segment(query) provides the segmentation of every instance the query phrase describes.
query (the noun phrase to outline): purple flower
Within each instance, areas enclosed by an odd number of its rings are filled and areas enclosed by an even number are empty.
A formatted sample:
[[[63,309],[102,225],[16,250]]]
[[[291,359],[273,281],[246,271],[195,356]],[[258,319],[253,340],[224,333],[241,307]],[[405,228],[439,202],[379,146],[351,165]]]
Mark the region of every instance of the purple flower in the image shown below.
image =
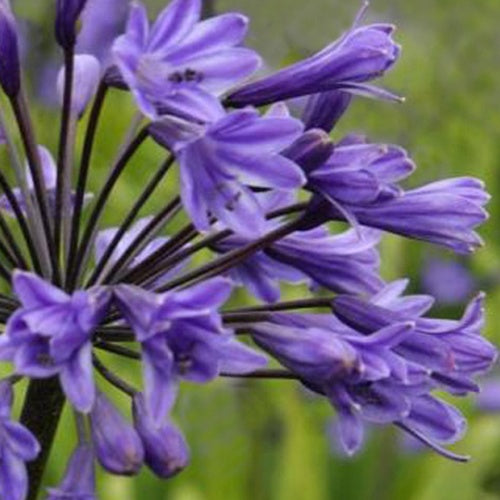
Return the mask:
[[[296,97],[334,90],[340,90],[351,93],[380,97],[385,93],[365,83],[379,77],[392,67],[399,55],[400,47],[390,38],[395,28],[387,24],[374,24],[369,26],[355,27],[340,38],[311,57],[290,66],[268,77],[246,85],[229,95],[227,101],[233,106],[262,105]]]
[[[72,99],[72,111],[80,117],[84,112],[87,105],[92,98],[97,88],[99,81],[101,68],[98,60],[93,56],[85,54],[81,54],[74,57],[74,69]],[[57,81],[57,90],[60,104],[62,103],[64,91],[65,71],[64,66],[59,73]]]
[[[267,302],[276,302],[280,297],[280,281],[295,283],[305,281],[313,285],[319,285],[333,291],[344,293],[375,293],[384,285],[379,275],[379,257],[376,247],[380,239],[380,232],[362,227],[358,231],[352,230],[332,236],[326,227],[319,227],[306,231],[297,231],[276,242],[264,251],[254,254],[230,271],[230,276],[236,283],[248,287],[249,291],[257,297]],[[292,197],[285,194],[260,195],[260,200],[267,213],[277,209],[282,205],[291,204]],[[216,250],[226,252],[246,245],[251,241],[238,235],[230,235],[215,246]]]
[[[452,393],[461,395],[478,390],[472,377],[485,373],[493,364],[497,356],[497,349],[480,335],[484,320],[483,297],[482,293],[471,301],[460,320],[431,319],[422,317],[432,303],[431,296],[420,296],[398,297],[402,289],[401,283],[396,282],[372,298],[369,302],[355,297],[341,296],[334,299],[333,306],[336,314],[345,322],[366,334],[393,323],[408,320],[415,321],[415,333],[396,348],[397,352],[413,362],[421,365],[431,371],[431,377],[434,382]]]
[[[19,93],[20,87],[20,66],[18,34],[15,20],[11,9],[9,0],[0,0],[0,84],[7,95],[11,98],[15,97]]]
[[[160,295],[151,293],[134,286],[120,285],[114,288],[118,306],[126,320],[135,332],[136,339],[142,346],[145,395],[146,404],[155,422],[161,422],[174,403],[180,378],[199,383],[208,382],[216,377],[222,371],[229,373],[248,373],[266,364],[266,358],[236,340],[231,332],[223,327],[217,308],[227,300],[231,291],[231,285],[227,280],[216,278],[182,291],[168,293]]]
[[[482,208],[490,198],[484,190],[484,184],[477,179],[464,177],[444,180],[436,182],[405,192],[403,196],[377,202],[370,206],[348,207],[361,224],[378,228],[386,231],[448,247],[458,253],[463,254],[469,253],[482,246],[483,242],[479,235],[473,229],[485,222],[489,214]],[[332,206],[329,211],[332,215],[337,211]]]
[[[445,305],[460,304],[465,302],[471,295],[475,287],[475,280],[471,272],[462,264],[455,261],[435,258],[431,258],[427,260],[421,273],[422,281],[422,286],[425,292],[431,295],[436,299],[438,303]]]
[[[77,30],[77,22],[86,4],[87,0],[57,0],[56,7],[56,11],[55,34],[58,44],[65,49],[68,49],[74,46],[76,42]]]
[[[145,462],[148,466],[158,477],[165,478],[169,478],[181,472],[189,464],[189,449],[181,432],[169,420],[157,425],[154,421],[151,415],[149,414],[143,394],[137,394],[133,400],[133,411],[135,427],[142,441],[145,452]]]
[[[240,14],[229,13],[200,22],[201,8],[201,0],[172,0],[150,29],[146,11],[140,2],[132,5],[125,34],[116,40],[113,49],[116,62],[123,78],[133,93],[142,112],[154,119],[165,105],[175,107],[178,90],[202,89],[218,96],[255,71],[261,61],[253,51],[238,46],[246,36],[248,19]]]
[[[90,414],[92,439],[96,455],[102,467],[115,474],[122,475],[134,475],[138,473],[144,461],[144,449],[140,438],[132,425],[128,422],[124,418],[114,406],[100,391],[96,396],[94,405]]]
[[[66,470],[64,478],[61,483],[57,488],[49,488],[48,493],[47,500],[62,500],[66,499],[85,500],[96,500],[95,484],[94,453],[90,444],[81,444],[76,448],[71,457]]]
[[[198,121],[187,121],[167,116],[156,122],[150,128],[150,132],[157,141],[176,152],[180,166],[181,180],[181,194],[184,206],[196,227],[203,232],[210,229],[210,213],[235,232],[250,236],[261,234],[266,226],[264,214],[256,196],[248,186],[289,190],[300,187],[306,180],[297,165],[279,153],[296,139],[302,130],[302,125],[299,121],[280,114],[275,108],[262,117],[253,109],[240,110],[226,114],[218,101],[206,95],[199,94]],[[183,103],[179,99],[177,107]]]
[[[15,271],[13,279],[13,288],[22,305],[8,320],[5,332],[0,339],[0,359],[12,361],[17,373],[34,378],[48,378],[58,374],[64,392],[75,408],[82,412],[89,412],[94,402],[95,388],[93,379],[91,354],[92,346],[92,334],[106,310],[109,296],[103,289],[84,291],[77,291],[69,295],[35,275],[27,272]]]
[[[253,328],[253,336],[256,342],[299,377],[308,388],[327,396],[338,412],[341,441],[346,452],[352,454],[361,446],[363,432],[362,421],[378,423],[392,423],[405,418],[410,414],[411,404],[403,386],[414,382],[408,372],[404,360],[392,349],[411,334],[414,325],[410,322],[393,324],[366,337],[344,325],[333,316],[319,315],[280,314],[274,315],[272,323],[262,323]]]
[[[322,165],[308,172],[308,188],[345,207],[370,207],[375,203],[401,196],[402,190],[397,183],[411,174],[416,167],[403,149],[393,145],[361,143],[354,137],[348,137],[338,144],[330,158]]]
[[[41,162],[42,173],[44,184],[47,194],[50,212],[54,214],[55,208],[57,177],[57,168],[51,153],[48,149],[42,146],[38,146],[38,150]],[[11,190],[22,212],[26,214],[26,202],[21,189],[16,187]],[[5,211],[10,216],[15,217],[16,215],[6,195],[0,196],[0,209]],[[26,179],[29,192],[35,196],[35,190],[33,180],[28,166],[26,166]],[[84,199],[84,204],[87,204],[94,196],[90,193],[86,193]],[[74,194],[72,191],[72,198],[74,198]]]
[[[18,423],[11,420],[11,411],[13,399],[13,392],[10,383],[2,382],[0,384],[0,497],[5,500],[24,500],[26,496],[28,487],[28,480],[25,462],[34,460],[40,452],[40,447],[35,438],[27,428]]]
[[[470,177],[454,178],[432,183],[416,189],[405,191],[397,184],[412,172],[414,166],[403,149],[393,146],[368,144],[361,140],[349,137],[339,144],[330,158],[322,165],[308,171],[308,188],[317,194],[311,204],[308,226],[312,227],[328,218],[343,220],[372,227],[451,248],[458,253],[469,253],[483,243],[474,228],[486,220],[487,214],[483,208],[489,199],[482,182]]]

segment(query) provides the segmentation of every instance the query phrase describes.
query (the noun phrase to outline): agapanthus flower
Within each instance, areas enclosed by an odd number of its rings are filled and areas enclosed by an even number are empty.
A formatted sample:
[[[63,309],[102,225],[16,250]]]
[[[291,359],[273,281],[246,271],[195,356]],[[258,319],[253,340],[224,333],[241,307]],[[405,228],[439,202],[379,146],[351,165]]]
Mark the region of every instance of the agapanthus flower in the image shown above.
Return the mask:
[[[25,462],[34,460],[40,451],[40,447],[34,436],[22,425],[12,420],[11,411],[13,400],[13,395],[12,386],[7,382],[0,382],[0,496],[6,500],[24,500],[28,489],[28,479],[26,469]]]
[[[307,387],[326,396],[338,412],[340,436],[345,451],[352,454],[361,445],[363,433],[363,421],[375,423],[394,423],[437,449],[439,445],[453,442],[460,438],[465,428],[465,420],[456,409],[429,394],[429,390],[439,387],[459,396],[478,389],[472,378],[489,369],[497,357],[495,348],[479,336],[483,315],[480,298],[473,301],[460,321],[442,320],[421,317],[431,304],[431,298],[423,296],[399,297],[403,283],[395,282],[384,289],[367,302],[352,296],[339,296],[331,301],[335,315],[273,314],[269,321],[251,327],[255,340],[295,374]]]
[[[265,302],[276,302],[280,297],[280,282],[298,283],[306,282],[311,286],[321,286],[331,291],[353,293],[375,293],[384,285],[379,274],[379,255],[376,248],[380,240],[380,232],[362,227],[358,231],[351,229],[333,236],[324,226],[306,231],[298,231],[287,236],[271,245],[267,249],[252,256],[231,270],[230,275],[237,283],[248,288],[251,293]],[[294,199],[286,191],[272,195],[262,195],[258,198],[268,213],[293,203]],[[250,240],[236,234],[228,237],[213,247],[223,253],[245,246]],[[273,221],[272,226],[277,227],[279,221]]]
[[[85,291],[77,291],[70,295],[55,287],[34,274],[18,271],[13,275],[13,288],[22,305],[8,320],[4,334],[0,339],[0,359],[12,361],[17,373],[35,378],[47,378],[58,375],[66,396],[79,411],[88,412],[94,404],[95,388],[92,374],[91,341],[93,331],[106,311],[109,297],[105,290]]]
[[[151,125],[150,131],[154,138],[177,153],[181,171],[181,194],[184,205],[197,228],[204,231],[210,229],[210,212],[236,232],[252,236],[262,234],[266,226],[264,213],[250,186],[271,189],[291,190],[300,187],[306,179],[297,165],[279,153],[298,137],[302,130],[302,125],[298,120],[270,112],[261,117],[255,109],[248,109],[226,113],[218,101],[200,94],[199,98],[198,121],[189,121],[167,116]],[[176,103],[179,109],[181,100]]]
[[[309,227],[329,219],[345,220],[447,247],[462,254],[471,252],[482,244],[482,240],[474,229],[486,220],[488,215],[483,207],[489,200],[489,196],[480,180],[470,177],[452,178],[431,183],[415,189],[405,190],[398,183],[410,175],[415,167],[403,149],[397,147],[364,143],[364,138],[348,137],[337,146],[331,156],[324,164],[309,166],[307,187],[316,194],[311,203]]]
[[[435,390],[457,396],[479,391],[477,376],[486,372],[496,358],[496,349],[480,335],[483,323],[482,294],[472,300],[460,321],[426,317],[433,300],[430,296],[403,296],[404,280],[387,284],[380,271],[379,243],[386,231],[439,244],[460,252],[472,251],[482,242],[474,229],[485,220],[488,196],[481,181],[467,177],[440,181],[409,190],[402,184],[415,167],[405,150],[395,145],[375,144],[352,134],[335,143],[328,134],[346,111],[353,94],[395,98],[370,83],[392,67],[400,53],[390,24],[359,25],[359,18],[345,35],[322,51],[267,78],[244,84],[259,65],[260,56],[243,46],[249,19],[235,12],[201,20],[201,0],[172,0],[150,26],[143,4],[132,2],[125,26],[124,1],[57,0],[55,33],[64,61],[58,88],[61,110],[55,159],[37,141],[36,125],[20,76],[17,27],[7,0],[0,0],[0,81],[15,124],[0,123],[0,143],[6,146],[17,186],[0,169],[0,279],[8,292],[0,294],[0,357],[14,372],[0,382],[0,497],[15,500],[38,495],[47,455],[52,444],[65,400],[74,414],[78,443],[59,486],[49,490],[49,498],[95,499],[95,462],[111,474],[136,475],[145,463],[159,478],[170,478],[188,466],[190,455],[187,441],[176,422],[176,398],[185,381],[204,385],[220,378],[292,379],[329,400],[336,411],[340,440],[348,454],[360,449],[365,423],[397,426],[449,458],[465,460],[441,447],[459,440],[467,424],[457,409],[437,396]],[[109,128],[99,124],[109,93],[129,91],[136,113],[106,175],[101,168],[107,157],[95,153],[95,144],[116,143]],[[141,192],[134,191],[122,213],[114,209],[115,189],[133,162]],[[19,425],[11,417],[12,389],[22,379],[29,379]],[[309,95],[302,117],[293,117],[283,99]],[[282,285],[303,284],[294,300],[281,300]],[[239,287],[252,293],[257,303],[245,306],[234,292]],[[95,198],[86,195],[90,175],[97,175]],[[113,391],[118,392],[132,403],[118,408]],[[116,107],[110,111],[115,121],[131,115]],[[143,374],[140,388],[129,374],[134,367]],[[135,163],[137,153],[147,147],[156,149]],[[151,172],[151,160],[161,156],[161,164]],[[104,227],[102,220],[114,220],[114,227]],[[26,473],[26,461],[37,461]],[[172,173],[178,164],[180,182]],[[82,209],[92,200],[87,216]]]
[[[145,399],[152,416],[156,422],[161,421],[174,404],[180,378],[200,383],[207,382],[213,379],[222,371],[230,373],[248,373],[267,364],[267,359],[236,340],[231,331],[223,327],[217,308],[227,300],[231,291],[231,284],[223,279],[214,279],[181,292],[159,295],[126,285],[120,285],[115,290],[118,305],[126,319],[134,331],[137,341],[142,345],[143,365],[145,384]]]
[[[201,0],[172,0],[150,29],[146,9],[138,2],[132,6],[125,34],[116,40],[113,50],[116,62],[123,78],[134,94],[141,109],[147,116],[154,117],[163,113],[162,108],[175,105],[178,90],[200,89],[219,95],[254,72],[260,63],[260,59],[254,51],[239,46],[246,35],[248,19],[240,14],[225,14],[200,22],[201,10]]]
[[[340,90],[349,93],[367,95],[378,97],[387,94],[365,83],[381,76],[393,66],[399,56],[400,48],[392,39],[394,26],[387,24],[375,24],[357,27],[355,23],[352,29],[337,40],[309,58],[294,64],[266,78],[248,84],[229,95],[228,101],[231,105],[239,107],[250,104],[261,105],[295,97],[333,90]]]

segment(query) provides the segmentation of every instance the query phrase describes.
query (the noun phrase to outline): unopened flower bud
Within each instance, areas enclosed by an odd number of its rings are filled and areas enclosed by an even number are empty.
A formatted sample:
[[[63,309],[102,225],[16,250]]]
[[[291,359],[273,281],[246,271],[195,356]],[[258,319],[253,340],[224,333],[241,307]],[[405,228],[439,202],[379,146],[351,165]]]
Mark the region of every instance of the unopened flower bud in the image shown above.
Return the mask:
[[[14,17],[10,7],[9,0],[0,0],[0,84],[7,95],[11,98],[16,96],[20,89],[20,66],[17,29]]]
[[[171,422],[166,421],[159,426],[155,424],[150,414],[148,413],[144,398],[140,393],[134,398],[133,405],[133,412],[135,427],[140,436],[144,446],[145,452],[145,461],[149,468],[158,476],[162,478],[168,478],[174,476],[186,467],[189,462],[189,449],[181,432]]]
[[[92,98],[97,88],[100,77],[100,65],[98,60],[93,56],[85,54],[75,56],[74,62],[73,88],[72,93],[72,111],[81,117],[88,103]],[[65,77],[65,68],[63,67],[59,73],[57,83],[57,89],[59,100],[62,103],[64,93]]]
[[[56,39],[59,45],[65,49],[68,49],[74,46],[76,42],[77,30],[77,22],[88,0],[57,0],[55,32]]]
[[[144,459],[144,450],[140,438],[131,424],[127,422],[114,406],[103,394],[99,393],[96,398],[95,404],[91,412],[91,422],[92,436],[97,457],[102,467],[115,474],[126,475],[135,475],[141,467]]]

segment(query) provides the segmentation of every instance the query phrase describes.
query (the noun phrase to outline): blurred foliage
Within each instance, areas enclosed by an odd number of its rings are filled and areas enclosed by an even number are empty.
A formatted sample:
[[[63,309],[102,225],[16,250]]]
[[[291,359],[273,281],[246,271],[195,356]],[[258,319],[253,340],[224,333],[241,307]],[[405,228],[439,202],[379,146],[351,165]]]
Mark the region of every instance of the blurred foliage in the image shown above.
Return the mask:
[[[390,500],[480,500],[500,498],[500,416],[479,416],[471,400],[462,405],[472,421],[467,436],[455,449],[474,456],[468,465],[451,463],[428,452],[405,453],[393,429],[374,429],[363,452],[352,460],[340,457],[327,433],[332,413],[331,408],[291,382],[220,382],[205,387],[183,385],[174,416],[185,432],[192,449],[192,466],[172,481],[159,481],[145,470],[138,479],[118,478],[102,475],[99,480],[101,498],[127,500],[141,498],[179,500],[291,500],[295,499]],[[483,178],[492,194],[491,219],[482,232],[487,244],[469,263],[481,281],[489,288],[487,336],[500,341],[495,314],[500,308],[500,288],[494,288],[500,274],[500,235],[497,230],[500,206],[495,200],[500,187],[500,115],[498,108],[500,101],[500,2],[496,0],[459,1],[455,0],[373,0],[366,20],[392,22],[398,26],[397,38],[404,48],[400,62],[383,83],[408,98],[403,106],[358,99],[333,135],[337,138],[350,131],[363,132],[374,140],[401,144],[411,152],[419,168],[411,182],[423,183],[443,177],[470,174]],[[249,44],[259,49],[268,62],[268,70],[311,53],[338,36],[352,21],[359,3],[336,0],[274,0],[270,2],[251,0],[215,0],[221,10],[240,10],[253,18]],[[135,113],[128,95],[115,91],[108,100],[93,159],[92,191],[98,190]],[[106,223],[116,225],[165,154],[152,144],[137,155],[112,197],[113,207],[106,213]],[[411,276],[414,290],[418,289],[419,264],[434,250],[424,244],[388,237],[383,246],[384,276],[388,279]],[[43,48],[51,43],[51,18],[54,11],[43,2],[13,0],[14,7],[35,27],[37,44]],[[47,479],[51,485],[59,480],[72,447],[73,423],[69,415],[64,415]],[[56,130],[52,108],[33,106],[40,142],[55,147]],[[171,198],[177,189],[177,177],[171,172],[164,188],[143,211],[148,214]],[[161,7],[163,0],[146,0],[152,11]],[[172,226],[173,231],[182,224],[181,219]],[[130,366],[113,362],[118,369]],[[119,402],[126,411],[126,400]]]

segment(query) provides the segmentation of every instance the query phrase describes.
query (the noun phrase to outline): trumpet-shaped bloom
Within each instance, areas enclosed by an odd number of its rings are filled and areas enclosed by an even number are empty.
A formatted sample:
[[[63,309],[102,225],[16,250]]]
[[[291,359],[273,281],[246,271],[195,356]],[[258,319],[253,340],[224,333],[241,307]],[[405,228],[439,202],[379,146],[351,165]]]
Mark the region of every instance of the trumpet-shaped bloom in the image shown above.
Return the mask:
[[[392,67],[399,55],[400,47],[392,40],[393,26],[386,24],[373,24],[352,29],[339,39],[311,57],[290,66],[266,78],[247,84],[229,95],[228,101],[232,106],[261,105],[301,96],[334,90],[340,90],[350,93],[381,97],[386,93],[364,83],[379,77]]]
[[[161,422],[174,403],[180,379],[186,379],[194,382],[203,383],[214,379],[220,372],[237,373],[248,373],[266,364],[266,358],[236,340],[232,332],[223,327],[217,308],[227,300],[231,291],[231,285],[227,280],[216,278],[182,291],[163,294],[154,294],[133,286],[120,285],[114,289],[118,306],[126,320],[135,332],[136,339],[142,346],[145,395],[145,400],[152,417],[156,423]]]
[[[181,194],[184,206],[197,228],[203,231],[210,229],[210,214],[214,215],[224,224],[235,232],[252,236],[260,235],[267,226],[262,208],[255,194],[249,186],[282,190],[290,190],[300,187],[305,181],[305,177],[298,166],[280,153],[298,137],[302,130],[302,125],[298,120],[278,114],[276,108],[262,117],[253,109],[240,110],[226,114],[219,102],[199,93],[197,120],[186,121],[167,116],[151,125],[150,131],[154,138],[177,153],[181,171]],[[187,97],[190,102],[192,94]]]
[[[12,361],[17,373],[35,378],[48,378],[58,374],[64,392],[75,408],[82,412],[89,412],[94,402],[95,388],[93,379],[91,354],[92,346],[92,333],[106,311],[109,297],[105,290],[76,291],[71,296],[35,275],[27,272],[18,271],[14,274],[13,283],[14,290],[22,305],[10,318],[6,326],[5,334],[0,338],[0,359]]]

